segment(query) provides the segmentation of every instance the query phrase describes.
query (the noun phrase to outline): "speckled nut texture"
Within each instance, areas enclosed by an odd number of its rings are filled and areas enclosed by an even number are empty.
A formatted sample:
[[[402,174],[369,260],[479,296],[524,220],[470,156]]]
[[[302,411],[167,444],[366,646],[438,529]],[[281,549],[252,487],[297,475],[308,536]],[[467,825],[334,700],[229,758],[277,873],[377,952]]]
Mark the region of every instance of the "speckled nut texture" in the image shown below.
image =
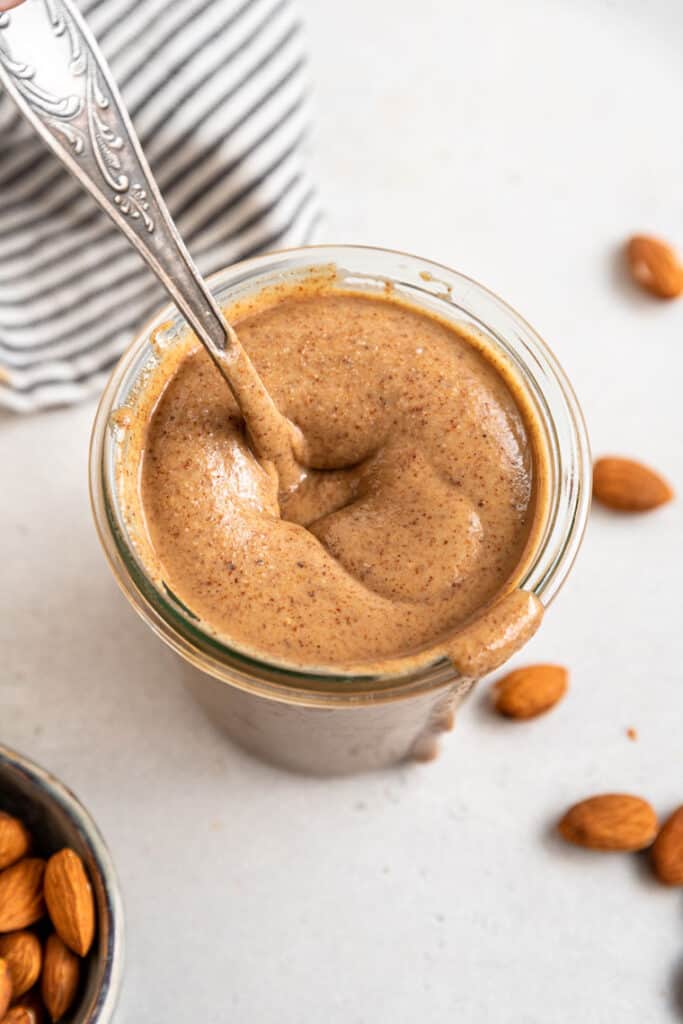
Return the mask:
[[[529,637],[540,621],[540,605],[529,593],[496,602],[513,580],[543,516],[536,499],[544,481],[537,418],[520,383],[475,338],[398,301],[347,292],[311,293],[302,287],[301,294],[279,298],[236,321],[238,335],[277,405],[303,431],[307,460],[299,486],[285,495],[245,442],[243,418],[205,352],[197,349],[171,364],[170,381],[159,368],[161,395],[144,430],[141,478],[136,474],[136,502],[141,496],[153,554],[163,566],[164,580],[180,601],[230,645],[291,667],[338,667],[362,674],[386,671],[394,659],[448,654],[462,676],[479,676],[500,664]],[[482,608],[493,608],[472,630],[458,631]]]

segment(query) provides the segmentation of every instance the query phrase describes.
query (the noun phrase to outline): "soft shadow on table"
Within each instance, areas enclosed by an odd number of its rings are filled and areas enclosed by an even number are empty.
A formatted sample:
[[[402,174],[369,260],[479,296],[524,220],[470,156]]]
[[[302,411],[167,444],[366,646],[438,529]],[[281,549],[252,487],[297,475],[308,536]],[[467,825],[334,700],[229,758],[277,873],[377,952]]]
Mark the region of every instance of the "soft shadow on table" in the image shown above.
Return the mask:
[[[38,416],[46,418],[44,422],[49,423],[50,417],[56,417],[69,410],[70,406],[66,405],[56,405],[43,409],[32,412],[16,412],[0,405],[0,429],[7,427],[15,427],[20,429],[22,424],[26,422],[31,417]],[[93,414],[96,407],[96,400],[91,397],[83,400],[85,408],[92,408]],[[0,379],[2,376],[2,369],[0,366]]]
[[[541,834],[541,842],[551,856],[563,858],[567,863],[582,861],[585,857],[596,856],[595,852],[567,844],[559,835],[557,829],[557,821],[546,822]],[[674,960],[668,975],[667,993],[674,1015],[683,1022],[683,954]],[[662,885],[658,882],[653,873],[649,849],[631,856],[631,861],[637,882],[656,893],[661,893]],[[605,856],[598,852],[597,857]],[[674,898],[678,894],[672,891]],[[683,928],[681,934],[683,939]],[[683,912],[683,902],[681,908]]]
[[[683,1022],[683,956],[681,956],[676,963],[671,972],[670,979],[670,997],[673,1010]]]
[[[658,301],[635,284],[627,265],[624,252],[623,242],[608,253],[608,274],[615,289],[618,293],[620,300],[626,303],[633,309],[652,308],[653,303]]]

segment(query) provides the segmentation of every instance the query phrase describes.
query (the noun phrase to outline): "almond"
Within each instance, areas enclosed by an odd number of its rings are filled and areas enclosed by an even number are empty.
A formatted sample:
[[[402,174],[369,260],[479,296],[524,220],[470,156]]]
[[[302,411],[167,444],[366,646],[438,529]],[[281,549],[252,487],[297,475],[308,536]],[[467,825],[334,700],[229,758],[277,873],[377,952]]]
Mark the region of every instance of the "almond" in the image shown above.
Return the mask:
[[[19,1001],[12,1009],[22,1009],[28,1017],[19,1018],[16,1024],[44,1024],[47,1015],[38,986],[22,997]],[[3,1020],[2,1024],[6,1024]]]
[[[94,934],[95,915],[93,893],[82,860],[73,850],[65,848],[51,857],[47,863],[44,888],[48,912],[58,935],[71,950],[81,956],[85,956],[91,947]]]
[[[665,242],[652,236],[639,235],[631,237],[626,246],[626,259],[633,278],[643,288],[660,298],[674,298],[683,291],[683,269],[674,250]]]
[[[652,510],[670,501],[674,496],[674,491],[670,486],[658,473],[641,463],[621,457],[603,457],[595,462],[593,472],[593,497],[608,508],[626,512],[640,512]]]
[[[12,998],[12,981],[9,966],[5,960],[0,957],[0,1019],[4,1016],[8,1009]]]
[[[20,820],[0,811],[0,871],[11,865],[26,855],[30,847],[31,839],[30,834]]]
[[[497,681],[492,688],[492,697],[495,709],[504,716],[520,720],[534,717],[549,710],[564,696],[568,685],[568,672],[564,667],[552,664],[537,664],[516,669],[510,672]]]
[[[638,797],[624,794],[604,794],[585,799],[569,809],[558,825],[559,832],[566,841],[594,849],[621,851],[636,851],[652,845],[657,833],[657,818],[654,810],[648,802]]]
[[[0,1024],[37,1024],[37,1018],[31,1009],[27,1007],[15,1004],[1,1020]]]
[[[37,1019],[30,1008],[21,1005],[17,1005],[12,1007],[0,1022],[0,1024],[37,1024]]]
[[[45,906],[43,898],[43,878],[45,870],[45,861],[38,858],[26,858],[0,872],[0,932],[9,932],[24,928],[38,921],[45,914]]]
[[[675,886],[683,886],[683,805],[668,818],[662,827],[652,849],[652,860],[654,869],[658,879],[666,885]]]
[[[53,933],[48,938],[45,949],[41,988],[43,1000],[53,1022],[60,1020],[73,1004],[78,988],[80,972],[80,960],[62,941],[58,935]]]
[[[12,981],[12,996],[14,1001],[24,994],[38,981],[42,964],[42,950],[40,941],[36,935],[28,931],[18,931],[4,935],[0,935],[0,955],[8,964]]]

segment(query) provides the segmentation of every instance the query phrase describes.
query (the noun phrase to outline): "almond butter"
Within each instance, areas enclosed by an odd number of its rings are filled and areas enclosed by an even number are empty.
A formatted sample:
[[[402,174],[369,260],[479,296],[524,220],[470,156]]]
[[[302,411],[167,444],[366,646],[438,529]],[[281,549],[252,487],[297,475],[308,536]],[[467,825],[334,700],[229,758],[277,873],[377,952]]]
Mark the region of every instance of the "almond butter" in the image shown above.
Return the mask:
[[[492,697],[495,709],[502,715],[519,720],[532,718],[549,710],[564,696],[568,685],[568,672],[564,667],[552,664],[537,664],[516,669],[510,672],[497,681],[492,688]]]
[[[0,871],[9,866],[28,854],[31,843],[30,834],[21,821],[10,815],[0,812]]]
[[[657,835],[657,816],[649,803],[641,798],[625,794],[602,794],[583,800],[569,809],[558,825],[559,832],[566,841],[582,846],[594,849],[620,851],[635,851],[643,849],[651,845]]]
[[[37,981],[40,975],[42,963],[42,950],[40,941],[36,935],[28,931],[18,931],[4,935],[0,935],[0,955],[8,964],[12,981],[12,999],[16,1000],[27,992]]]
[[[683,805],[671,814],[662,827],[652,849],[652,860],[655,874],[662,883],[672,886],[683,886]]]
[[[43,898],[43,878],[45,870],[45,861],[38,858],[25,858],[0,873],[0,932],[9,932],[24,928],[38,921],[45,914],[45,904]]]
[[[652,294],[661,298],[674,298],[683,291],[683,269],[673,248],[661,239],[644,235],[637,235],[630,238],[626,246],[626,259],[632,276],[639,285]]]
[[[78,988],[80,975],[80,960],[62,941],[58,935],[53,933],[48,938],[45,949],[41,988],[43,1001],[54,1024],[65,1015],[74,1002]]]
[[[95,917],[94,902],[92,891],[82,860],[73,850],[66,848],[50,857],[46,868],[44,890],[49,915],[58,934],[65,944],[74,952],[85,957],[93,942]]]
[[[0,1019],[4,1016],[8,1009],[12,998],[12,981],[9,966],[3,958],[0,958]]]
[[[595,462],[593,472],[593,497],[608,508],[626,512],[642,512],[654,509],[670,501],[674,496],[674,491],[670,486],[657,472],[636,461],[619,457],[603,457]]]

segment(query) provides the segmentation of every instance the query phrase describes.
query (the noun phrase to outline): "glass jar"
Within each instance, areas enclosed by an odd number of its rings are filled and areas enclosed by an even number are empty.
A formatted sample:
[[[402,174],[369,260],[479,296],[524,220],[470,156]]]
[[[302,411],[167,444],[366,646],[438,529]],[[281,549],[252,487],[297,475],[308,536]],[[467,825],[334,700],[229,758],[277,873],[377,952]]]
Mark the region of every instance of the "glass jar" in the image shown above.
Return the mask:
[[[410,757],[428,760],[436,752],[436,736],[452,726],[454,710],[474,683],[458,676],[451,662],[443,658],[406,674],[347,675],[293,669],[249,657],[203,629],[194,616],[147,570],[119,492],[120,471],[134,458],[125,413],[144,393],[144,382],[161,356],[187,328],[180,316],[170,304],[148,323],[121,358],[102,396],[93,429],[90,463],[91,498],[98,532],[115,577],[131,604],[153,630],[183,658],[189,688],[230,736],[253,753],[291,769],[322,774],[348,773],[382,767]],[[547,608],[569,573],[583,536],[590,499],[591,459],[583,417],[571,387],[552,353],[528,323],[487,289],[451,269],[407,254],[356,246],[316,246],[274,253],[248,260],[212,275],[209,282],[218,303],[225,308],[272,285],[297,281],[323,269],[329,276],[329,287],[377,293],[388,288],[413,306],[465,328],[505,364],[523,388],[537,416],[547,451],[548,511],[519,585],[535,594]]]

